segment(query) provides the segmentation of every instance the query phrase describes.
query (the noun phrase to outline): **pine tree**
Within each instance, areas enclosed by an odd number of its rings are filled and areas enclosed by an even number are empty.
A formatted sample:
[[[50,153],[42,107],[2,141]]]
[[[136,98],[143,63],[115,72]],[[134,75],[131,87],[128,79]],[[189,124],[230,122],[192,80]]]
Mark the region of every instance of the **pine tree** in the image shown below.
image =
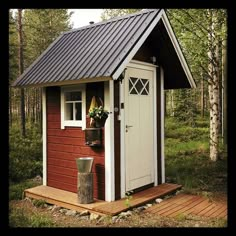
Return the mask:
[[[22,34],[23,44],[21,45],[23,49],[24,61],[24,68],[26,68],[49,46],[62,32],[70,30],[71,26],[69,21],[72,13],[68,13],[68,9],[27,9],[23,11],[22,18]],[[37,123],[41,124],[41,88],[25,88],[25,105],[26,117],[28,121]],[[13,82],[18,76],[13,69],[17,64],[17,57],[14,52],[15,50],[14,46],[15,42],[14,38],[15,36],[9,30],[10,62],[10,78]],[[17,91],[19,89],[12,88],[11,97],[11,103],[16,105],[12,108],[12,113],[17,115],[17,111],[19,108],[18,99],[23,96],[20,96]],[[15,21],[17,21],[17,14],[15,19],[13,17],[9,21],[9,29],[13,29],[18,26]],[[18,48],[18,43],[16,40],[16,45]],[[9,14],[12,16],[12,13]]]

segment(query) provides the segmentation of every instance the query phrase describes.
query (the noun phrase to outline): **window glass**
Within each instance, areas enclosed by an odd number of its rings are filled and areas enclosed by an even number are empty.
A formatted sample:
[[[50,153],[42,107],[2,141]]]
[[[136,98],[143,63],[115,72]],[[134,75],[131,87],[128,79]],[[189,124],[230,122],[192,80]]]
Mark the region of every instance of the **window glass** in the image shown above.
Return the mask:
[[[82,100],[81,97],[81,92],[79,91],[75,91],[77,92],[66,92],[65,95],[65,100],[68,101],[81,101]]]
[[[149,95],[149,81],[148,79],[144,79],[131,77],[129,79],[129,92],[130,94],[143,95]]]
[[[73,103],[66,103],[65,106],[65,120],[73,120]]]
[[[76,103],[75,104],[75,119],[78,120],[82,120],[82,103],[80,102]]]

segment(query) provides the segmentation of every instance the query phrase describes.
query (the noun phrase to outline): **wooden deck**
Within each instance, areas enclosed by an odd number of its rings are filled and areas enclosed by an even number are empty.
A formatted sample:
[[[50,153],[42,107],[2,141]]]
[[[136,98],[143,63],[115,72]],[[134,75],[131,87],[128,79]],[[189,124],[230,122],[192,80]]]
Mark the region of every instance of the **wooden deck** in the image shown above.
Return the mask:
[[[94,203],[86,204],[79,204],[78,201],[77,194],[47,186],[40,185],[36,187],[25,190],[25,196],[36,199],[43,199],[48,203],[57,205],[66,208],[75,210],[80,212],[86,210],[101,215],[111,215],[111,216],[119,214],[120,212],[128,210],[128,208],[125,204],[125,198],[112,202],[107,202],[99,200],[95,200]],[[132,199],[130,199],[130,207],[136,207],[142,205],[155,199],[166,195],[173,192],[182,187],[181,185],[173,184],[169,184],[165,183],[158,186],[147,189],[132,195]]]
[[[217,202],[211,201],[207,198],[202,196],[198,196],[185,194],[180,194],[178,195],[173,197],[167,200],[162,201],[160,204],[154,205],[146,210],[146,212],[150,212],[148,213],[163,215],[161,216],[175,217],[182,214],[188,215],[190,214],[205,217],[223,218],[227,218],[227,203],[225,202]]]

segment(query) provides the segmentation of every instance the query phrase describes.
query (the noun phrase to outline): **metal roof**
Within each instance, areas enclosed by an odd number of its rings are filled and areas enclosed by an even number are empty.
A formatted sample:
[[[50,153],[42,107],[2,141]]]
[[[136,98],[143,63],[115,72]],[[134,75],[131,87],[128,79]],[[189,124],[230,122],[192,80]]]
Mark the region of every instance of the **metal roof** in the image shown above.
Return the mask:
[[[140,38],[145,32],[160,12],[158,9],[153,9],[149,10],[144,10],[137,13],[115,18],[110,20],[90,25],[66,32],[59,36],[33,64],[14,82],[13,86],[52,85],[58,82],[69,82],[81,79],[103,77],[112,77],[116,70],[132,49],[136,45]]]

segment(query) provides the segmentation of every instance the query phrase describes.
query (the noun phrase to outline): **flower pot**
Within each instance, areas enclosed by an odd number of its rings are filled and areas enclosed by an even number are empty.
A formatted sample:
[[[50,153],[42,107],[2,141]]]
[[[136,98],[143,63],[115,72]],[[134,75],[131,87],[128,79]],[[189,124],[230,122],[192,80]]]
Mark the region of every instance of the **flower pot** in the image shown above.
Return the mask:
[[[104,127],[105,123],[106,120],[104,119],[99,119],[95,120],[95,127],[98,128]]]

